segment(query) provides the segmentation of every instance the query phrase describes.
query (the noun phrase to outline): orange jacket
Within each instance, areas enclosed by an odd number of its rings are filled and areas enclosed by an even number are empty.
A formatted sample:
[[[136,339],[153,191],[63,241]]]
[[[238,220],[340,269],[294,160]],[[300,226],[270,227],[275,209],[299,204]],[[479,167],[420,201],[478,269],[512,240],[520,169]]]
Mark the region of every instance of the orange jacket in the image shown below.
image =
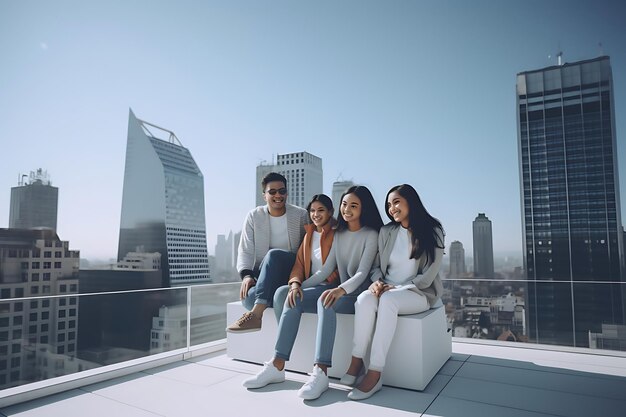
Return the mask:
[[[306,224],[304,227],[306,231],[303,241],[298,250],[296,260],[291,272],[288,284],[295,282],[302,284],[304,280],[310,277],[311,273],[311,255],[312,249],[311,244],[313,232],[317,229],[314,224]],[[322,258],[324,264],[331,248],[335,230],[334,229],[335,221],[332,219],[323,227],[320,239],[320,243]],[[325,280],[330,283],[336,280],[339,275],[337,269]]]

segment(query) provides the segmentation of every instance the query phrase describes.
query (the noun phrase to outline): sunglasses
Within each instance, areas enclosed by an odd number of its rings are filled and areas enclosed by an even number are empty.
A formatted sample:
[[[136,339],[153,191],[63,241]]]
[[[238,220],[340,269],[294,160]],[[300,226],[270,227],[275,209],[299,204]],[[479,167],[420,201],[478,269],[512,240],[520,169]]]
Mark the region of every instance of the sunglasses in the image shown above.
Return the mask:
[[[278,193],[281,195],[286,195],[287,193],[287,189],[285,188],[281,188],[279,189],[270,189],[266,191],[267,193],[271,195],[276,195],[274,194]]]

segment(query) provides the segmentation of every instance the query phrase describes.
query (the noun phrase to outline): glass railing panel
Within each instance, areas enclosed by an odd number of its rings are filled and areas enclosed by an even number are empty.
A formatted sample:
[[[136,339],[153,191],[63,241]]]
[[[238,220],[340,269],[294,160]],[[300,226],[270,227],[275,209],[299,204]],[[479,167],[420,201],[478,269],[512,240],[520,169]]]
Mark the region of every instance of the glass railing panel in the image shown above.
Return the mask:
[[[240,282],[233,283],[200,285],[190,287],[191,293],[191,310],[190,345],[193,346],[200,344],[222,339],[226,337],[225,327],[227,326],[226,319],[226,303],[239,300],[239,296]]]
[[[443,299],[449,324],[455,337],[565,346],[626,351],[626,332],[624,303],[626,299],[626,284],[611,282],[578,282],[470,279],[446,279],[444,283]]]
[[[92,294],[77,294],[0,300],[0,389],[4,389],[144,357],[157,353],[187,347],[187,288],[168,289]]]

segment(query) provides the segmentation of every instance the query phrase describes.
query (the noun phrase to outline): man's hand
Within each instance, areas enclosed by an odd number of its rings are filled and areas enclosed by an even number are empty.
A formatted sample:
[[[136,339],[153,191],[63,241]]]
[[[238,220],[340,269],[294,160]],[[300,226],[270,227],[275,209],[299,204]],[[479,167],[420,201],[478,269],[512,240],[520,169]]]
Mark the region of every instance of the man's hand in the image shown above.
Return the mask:
[[[251,288],[256,285],[256,280],[250,276],[249,275],[243,278],[240,289],[240,298],[241,300],[245,299],[250,289]]]

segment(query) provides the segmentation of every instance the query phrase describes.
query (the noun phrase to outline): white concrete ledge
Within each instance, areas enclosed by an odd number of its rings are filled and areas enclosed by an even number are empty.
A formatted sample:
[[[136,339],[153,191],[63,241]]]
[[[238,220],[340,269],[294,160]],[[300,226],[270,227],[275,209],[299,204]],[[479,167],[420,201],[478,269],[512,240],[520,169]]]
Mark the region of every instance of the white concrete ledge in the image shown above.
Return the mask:
[[[451,355],[451,333],[448,331],[444,308],[438,307],[419,314],[400,316],[395,334],[388,355],[383,377],[383,384],[391,386],[422,391]],[[272,309],[266,309],[263,318],[262,331],[239,334],[227,333],[227,354],[230,358],[257,363],[265,362],[273,358],[277,332],[277,324]],[[317,324],[317,315],[312,313],[303,313],[300,327],[290,360],[286,366],[288,370],[306,373],[311,371],[313,365]],[[332,360],[333,365],[329,370],[329,376],[339,378],[344,375],[348,368],[351,356],[354,325],[353,321],[354,315],[348,314],[337,314],[337,330]],[[229,324],[236,320],[246,311],[239,301],[227,304],[227,320]]]

